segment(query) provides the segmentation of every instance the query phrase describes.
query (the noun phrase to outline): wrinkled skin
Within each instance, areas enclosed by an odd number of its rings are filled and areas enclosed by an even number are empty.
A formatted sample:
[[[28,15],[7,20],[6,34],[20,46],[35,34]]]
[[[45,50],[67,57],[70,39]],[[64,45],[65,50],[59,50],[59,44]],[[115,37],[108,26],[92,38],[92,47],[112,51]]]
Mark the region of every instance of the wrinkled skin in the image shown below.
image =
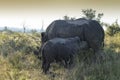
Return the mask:
[[[104,41],[104,31],[100,24],[97,21],[93,20],[88,20],[81,18],[80,19],[72,20],[66,20],[68,21],[62,20],[57,20],[52,22],[48,27],[42,36],[43,43],[49,40],[57,37],[62,38],[66,38],[73,37],[77,36],[80,37],[81,41],[86,41],[88,44],[89,48],[92,48],[95,53],[99,52],[100,48],[103,47]]]
[[[73,56],[77,53],[79,52],[80,48],[82,48],[82,47],[79,37],[75,37],[73,38],[69,38],[65,39],[61,38],[55,38],[50,40],[43,44],[41,51],[42,55],[42,68],[44,73],[45,73],[49,70],[50,64],[51,63],[55,61],[58,62],[64,61],[65,65],[66,66],[67,66],[73,63]]]

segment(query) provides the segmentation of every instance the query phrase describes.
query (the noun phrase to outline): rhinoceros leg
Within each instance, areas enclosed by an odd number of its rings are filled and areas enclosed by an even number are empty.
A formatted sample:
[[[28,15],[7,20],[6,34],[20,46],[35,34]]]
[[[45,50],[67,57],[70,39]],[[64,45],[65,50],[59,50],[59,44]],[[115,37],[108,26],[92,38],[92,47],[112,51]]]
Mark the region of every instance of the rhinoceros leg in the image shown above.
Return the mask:
[[[73,63],[73,57],[74,59],[73,55],[70,55],[70,59],[69,64],[70,67]]]
[[[49,69],[50,65],[49,61],[48,63],[47,61],[43,67],[43,72],[46,74]]]
[[[42,62],[42,68],[44,71],[46,62],[44,59]]]
[[[64,67],[67,68],[68,66],[68,59],[66,57],[64,60]]]
[[[42,67],[44,73],[46,74],[49,69],[50,65],[50,61],[48,59],[47,60],[45,56],[43,56]]]
[[[42,68],[44,73],[46,73],[46,60],[43,59],[42,64]]]

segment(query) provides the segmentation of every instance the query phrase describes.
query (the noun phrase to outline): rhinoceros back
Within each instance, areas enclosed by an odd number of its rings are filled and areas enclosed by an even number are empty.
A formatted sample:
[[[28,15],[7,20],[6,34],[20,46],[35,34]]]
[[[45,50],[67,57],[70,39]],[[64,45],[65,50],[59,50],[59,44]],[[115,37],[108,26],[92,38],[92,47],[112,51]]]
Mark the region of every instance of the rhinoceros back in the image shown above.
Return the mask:
[[[83,27],[77,24],[73,23],[69,22],[71,21],[58,20],[56,21],[55,21],[48,27],[46,31],[48,36],[48,40],[51,39],[55,38],[56,37],[66,38],[71,37],[80,36],[78,37],[82,36],[80,37],[84,36],[82,35],[83,29]]]

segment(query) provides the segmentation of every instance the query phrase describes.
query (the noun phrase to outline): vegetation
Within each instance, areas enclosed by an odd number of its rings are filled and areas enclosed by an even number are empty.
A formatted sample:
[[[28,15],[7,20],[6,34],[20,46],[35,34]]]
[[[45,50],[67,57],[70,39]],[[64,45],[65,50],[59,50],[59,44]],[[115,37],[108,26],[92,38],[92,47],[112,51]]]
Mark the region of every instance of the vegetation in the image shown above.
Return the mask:
[[[100,22],[100,21],[104,14],[102,13],[100,13],[96,14],[96,10],[90,9],[83,9],[82,12],[84,16],[84,18],[94,20],[96,20]]]
[[[90,18],[90,20],[94,20],[98,21],[101,25],[105,25],[105,23],[101,22],[101,18],[105,15],[102,13],[98,13],[97,15],[96,10],[90,9],[82,9],[82,11],[83,17],[81,17],[89,20]],[[62,17],[64,18],[62,19],[67,20],[75,20],[77,18],[73,17],[70,17],[66,15]]]
[[[114,36],[115,34],[120,32],[120,26],[117,21],[117,19],[113,24],[109,25],[110,24],[106,24],[107,28],[107,34],[110,36]]]
[[[83,59],[83,55],[81,52],[79,56],[76,56],[74,67],[67,69],[63,68],[63,66],[56,64],[52,64],[50,70],[52,73],[46,75],[42,73],[41,66],[41,60],[38,59],[33,53],[34,50],[36,50],[36,47],[40,45],[40,34],[38,33],[26,33],[10,32],[2,31],[4,32],[0,32],[0,80],[119,80],[120,78],[120,57],[120,33],[117,33],[113,35],[115,36],[110,36],[107,34],[106,33],[105,40],[105,44],[104,53],[105,59],[102,63],[96,64],[92,63],[88,63],[90,59],[90,57],[89,57],[92,52],[92,51],[85,52],[87,57],[85,62]]]
[[[75,20],[77,18],[73,17],[70,17],[66,15],[62,17],[64,18],[62,19],[67,20]]]

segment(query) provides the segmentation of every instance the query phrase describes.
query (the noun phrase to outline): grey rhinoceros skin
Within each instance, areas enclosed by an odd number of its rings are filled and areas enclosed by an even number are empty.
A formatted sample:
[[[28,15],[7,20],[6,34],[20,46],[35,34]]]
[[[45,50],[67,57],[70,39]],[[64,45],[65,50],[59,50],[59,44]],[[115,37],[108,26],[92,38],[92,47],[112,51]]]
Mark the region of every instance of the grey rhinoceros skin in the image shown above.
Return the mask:
[[[54,21],[47,27],[46,32],[45,31],[42,35],[42,41],[43,43],[49,40],[57,37],[62,38],[66,38],[73,37],[77,36],[80,37],[81,41],[86,41],[88,44],[89,48],[92,48],[94,51],[95,52],[99,51],[101,46],[104,44],[104,31],[102,27],[97,21],[93,20],[89,20],[82,18],[74,20],[58,20]]]
[[[68,39],[60,38],[56,38],[49,40],[43,44],[42,49],[41,47],[42,59],[42,68],[44,73],[45,73],[49,70],[50,64],[51,63],[55,61],[58,62],[64,61],[66,67],[67,66],[69,65],[67,64],[72,64],[73,62],[73,56],[77,53],[79,52],[81,43],[80,40],[80,38],[79,37],[76,37],[72,38],[66,38]]]

